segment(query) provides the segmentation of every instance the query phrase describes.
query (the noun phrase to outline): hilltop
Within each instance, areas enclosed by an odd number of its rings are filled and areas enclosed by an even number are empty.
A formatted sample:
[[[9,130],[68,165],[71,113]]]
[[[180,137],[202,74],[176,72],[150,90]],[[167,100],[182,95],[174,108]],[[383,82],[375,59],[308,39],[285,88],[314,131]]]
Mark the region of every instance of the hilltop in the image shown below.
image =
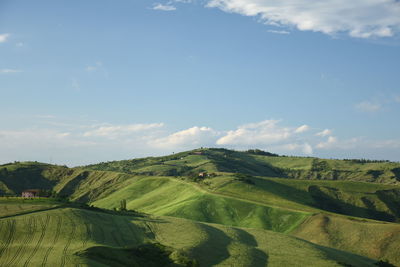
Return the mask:
[[[363,255],[376,260],[387,260],[393,264],[400,264],[400,258],[397,252],[400,242],[400,180],[400,163],[383,161],[322,159],[307,157],[287,157],[257,150],[243,152],[224,149],[198,149],[162,157],[154,157],[102,163],[74,168],[32,162],[14,163],[0,166],[0,194],[7,195],[19,194],[23,190],[29,188],[39,188],[53,191],[60,197],[110,210],[117,209],[124,200],[128,209],[176,220],[188,219],[198,223],[214,223],[228,228],[237,227],[259,231],[271,231],[285,234],[288,238],[294,236],[321,245]],[[93,252],[85,252],[88,256]]]

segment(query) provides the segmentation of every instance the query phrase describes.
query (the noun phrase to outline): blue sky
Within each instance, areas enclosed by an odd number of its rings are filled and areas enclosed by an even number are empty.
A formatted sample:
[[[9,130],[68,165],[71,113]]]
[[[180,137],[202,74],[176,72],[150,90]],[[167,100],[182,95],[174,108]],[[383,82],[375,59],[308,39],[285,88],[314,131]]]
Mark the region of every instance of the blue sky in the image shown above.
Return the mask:
[[[282,154],[316,156],[332,158],[368,158],[400,161],[400,2],[392,0],[357,0],[353,1],[329,0],[319,4],[308,0],[244,0],[98,1],[39,1],[0,0],[0,88],[2,103],[0,107],[0,163],[18,160],[34,160],[72,165],[153,155],[160,155],[203,146],[239,149],[258,148]]]

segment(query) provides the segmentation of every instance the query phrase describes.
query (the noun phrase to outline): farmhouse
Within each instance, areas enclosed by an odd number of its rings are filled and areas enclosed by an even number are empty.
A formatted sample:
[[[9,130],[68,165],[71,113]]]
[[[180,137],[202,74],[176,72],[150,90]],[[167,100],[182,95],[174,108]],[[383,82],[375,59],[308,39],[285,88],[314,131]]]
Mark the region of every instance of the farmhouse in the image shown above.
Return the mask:
[[[198,175],[198,177],[204,178],[208,176],[209,175],[205,172],[200,172]]]
[[[40,196],[41,190],[39,189],[29,189],[22,192],[22,197],[27,198],[39,197]]]

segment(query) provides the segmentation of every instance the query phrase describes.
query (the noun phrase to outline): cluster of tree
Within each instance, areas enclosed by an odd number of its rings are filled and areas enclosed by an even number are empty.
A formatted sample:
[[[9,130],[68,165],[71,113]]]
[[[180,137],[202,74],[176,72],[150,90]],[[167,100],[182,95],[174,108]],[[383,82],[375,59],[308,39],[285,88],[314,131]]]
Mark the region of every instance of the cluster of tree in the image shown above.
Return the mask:
[[[349,161],[351,162],[364,164],[365,163],[385,163],[390,162],[392,161],[386,160],[377,160],[361,159],[342,159],[345,161]]]
[[[251,154],[267,156],[275,157],[279,157],[280,155],[273,153],[265,151],[258,149],[250,149],[246,151],[247,153]]]
[[[252,178],[254,177],[252,176],[247,174],[237,173],[235,175],[234,173],[235,180],[245,183],[254,185],[255,183]]]

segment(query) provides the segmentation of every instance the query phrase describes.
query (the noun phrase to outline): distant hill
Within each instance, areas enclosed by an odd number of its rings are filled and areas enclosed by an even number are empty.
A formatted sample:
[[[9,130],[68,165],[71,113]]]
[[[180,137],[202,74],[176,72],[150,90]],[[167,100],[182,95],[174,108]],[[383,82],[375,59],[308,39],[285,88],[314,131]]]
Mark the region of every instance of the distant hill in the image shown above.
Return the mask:
[[[103,170],[145,175],[177,176],[188,175],[202,171],[213,172],[241,173],[250,175],[286,178],[326,180],[346,180],[372,182],[390,184],[400,184],[400,163],[388,162],[389,161],[349,160],[321,159],[309,157],[298,157],[280,156],[259,150],[250,150],[246,152],[236,151],[225,149],[208,148],[210,149],[200,149],[184,152],[162,157],[151,157],[138,159],[108,162],[85,166],[86,168],[94,170]]]
[[[13,163],[0,166],[0,195],[19,195],[21,191],[30,188],[47,189],[72,200],[112,210],[119,207],[121,201],[126,201],[127,208],[153,215],[187,219],[205,223],[214,223],[231,227],[245,227],[262,231],[270,230],[301,238],[318,244],[359,254],[378,260],[387,260],[394,264],[400,265],[400,259],[396,250],[400,245],[400,163],[381,161],[355,160],[332,160],[307,157],[286,157],[258,150],[243,152],[224,149],[198,149],[165,156],[108,162],[74,168],[31,162]],[[98,252],[90,250],[82,253],[91,257]],[[374,247],[369,249],[372,243]]]

